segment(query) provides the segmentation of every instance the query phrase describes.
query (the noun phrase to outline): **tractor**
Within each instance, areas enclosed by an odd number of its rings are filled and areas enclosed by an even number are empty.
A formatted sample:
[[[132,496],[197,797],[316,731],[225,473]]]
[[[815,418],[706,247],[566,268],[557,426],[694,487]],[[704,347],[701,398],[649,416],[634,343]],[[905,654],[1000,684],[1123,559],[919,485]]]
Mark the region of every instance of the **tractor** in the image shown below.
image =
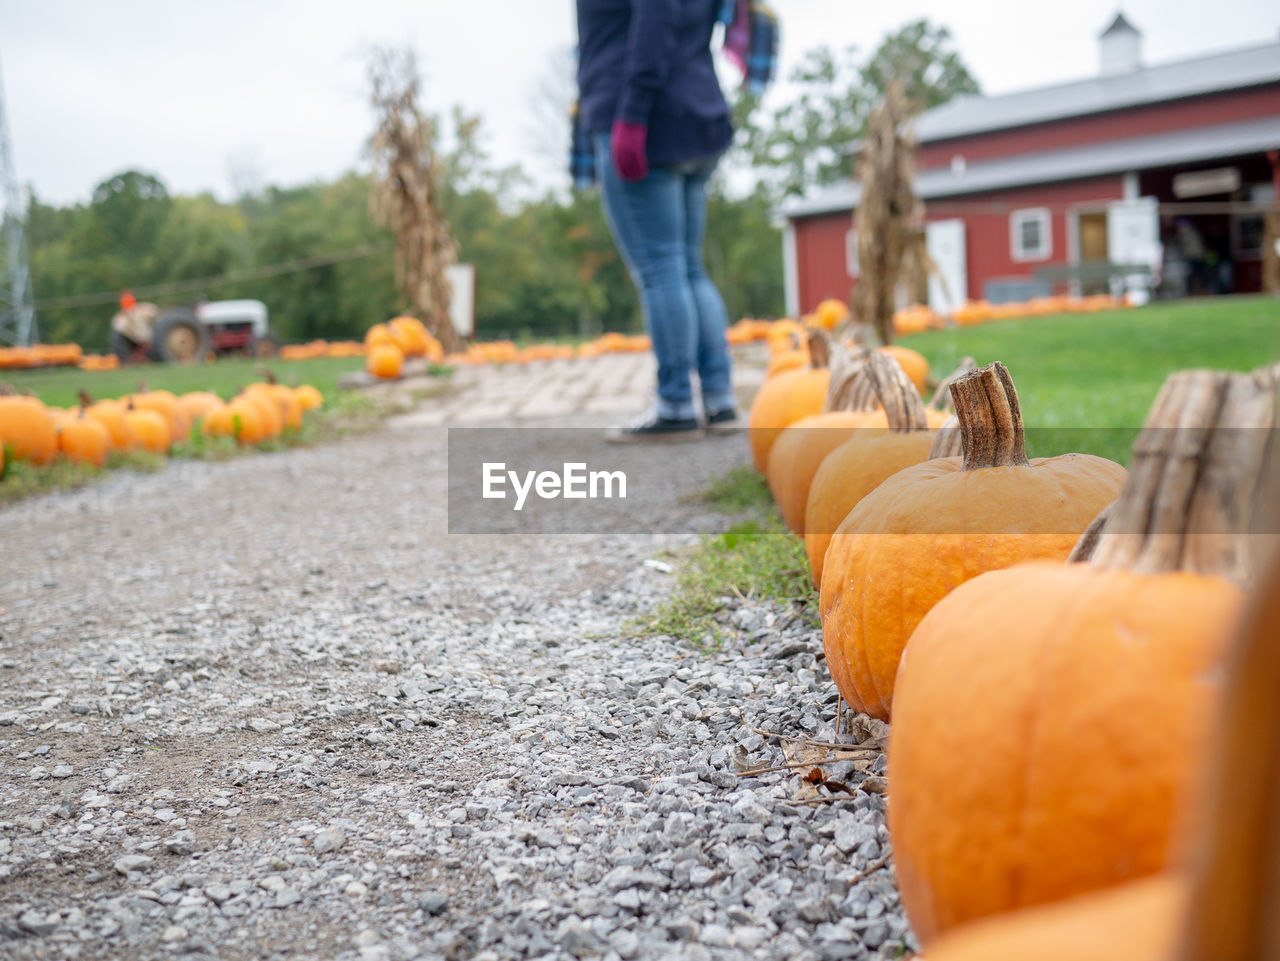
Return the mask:
[[[121,298],[121,310],[112,319],[111,350],[122,361],[152,361],[186,364],[202,361],[211,353],[218,356],[241,353],[256,357],[270,357],[275,355],[279,343],[269,330],[267,306],[258,300],[238,300],[202,302],[192,307],[173,307],[162,309],[153,303],[138,302],[128,294]]]

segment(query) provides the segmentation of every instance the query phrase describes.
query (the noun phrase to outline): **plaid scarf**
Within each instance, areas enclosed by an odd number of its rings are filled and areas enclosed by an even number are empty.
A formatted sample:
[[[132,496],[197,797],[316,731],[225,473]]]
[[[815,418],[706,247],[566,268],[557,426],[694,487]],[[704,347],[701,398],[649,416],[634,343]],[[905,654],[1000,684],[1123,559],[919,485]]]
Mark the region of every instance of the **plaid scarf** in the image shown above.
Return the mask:
[[[769,5],[761,0],[725,0],[719,20],[725,25],[724,54],[743,74],[744,82],[751,94],[759,97],[776,76],[779,39],[778,17]]]
[[[574,101],[570,109],[571,131],[571,143],[569,169],[574,189],[581,190],[589,189],[596,184],[597,178],[593,146],[589,133],[585,128],[578,102]]]

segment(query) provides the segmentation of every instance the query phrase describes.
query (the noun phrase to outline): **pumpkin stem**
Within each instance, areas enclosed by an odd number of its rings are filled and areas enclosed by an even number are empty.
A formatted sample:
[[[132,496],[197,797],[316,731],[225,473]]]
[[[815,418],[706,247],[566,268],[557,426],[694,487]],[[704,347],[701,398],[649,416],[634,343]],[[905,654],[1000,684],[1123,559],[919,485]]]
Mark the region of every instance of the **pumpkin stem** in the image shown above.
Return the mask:
[[[975,368],[976,363],[973,357],[964,357],[955,371],[942,380],[938,385],[928,404],[931,409],[954,411],[954,405],[950,389],[951,384],[964,374]]]
[[[870,356],[865,366],[866,376],[872,387],[879,405],[885,412],[890,430],[896,432],[908,432],[928,429],[925,409],[919,393],[897,360],[885,352],[875,351]]]
[[[930,452],[929,459],[963,456],[963,438],[958,417],[953,413],[939,429]]]
[[[1094,550],[1078,544],[1076,552],[1100,568],[1125,568],[1148,574],[1182,570],[1248,584],[1252,571],[1249,534],[1262,506],[1264,468],[1269,449],[1274,443],[1279,366],[1246,374],[1194,371],[1176,372],[1166,380],[1133,446],[1133,466],[1119,497],[1097,535]]]
[[[810,364],[812,368],[819,369],[828,367],[830,358],[830,338],[825,330],[811,328],[808,332],[808,340],[807,345],[810,357]]]
[[[1212,768],[1204,782],[1210,787],[1197,848],[1192,854],[1195,872],[1186,924],[1175,961],[1200,961],[1209,957],[1223,961],[1249,961],[1280,956],[1280,918],[1275,909],[1280,900],[1280,698],[1275,697],[1280,685],[1280,552],[1276,553],[1260,590],[1254,591],[1254,601],[1232,653],[1226,688],[1219,699],[1218,740]],[[1280,487],[1271,484],[1270,497],[1280,500]]]
[[[950,386],[962,435],[963,469],[970,470],[1006,466],[1025,466],[1029,464],[1025,451],[1025,433],[1016,391],[1009,373],[1003,364],[995,362],[960,375]]]
[[[830,373],[827,397],[824,406],[824,411],[858,411],[875,409],[878,405],[873,385],[867,374],[867,352],[863,350],[853,350],[837,340],[830,343],[829,369]]]
[[[93,400],[90,394],[82,388],[77,391],[77,396],[82,409],[92,405],[93,404]]]

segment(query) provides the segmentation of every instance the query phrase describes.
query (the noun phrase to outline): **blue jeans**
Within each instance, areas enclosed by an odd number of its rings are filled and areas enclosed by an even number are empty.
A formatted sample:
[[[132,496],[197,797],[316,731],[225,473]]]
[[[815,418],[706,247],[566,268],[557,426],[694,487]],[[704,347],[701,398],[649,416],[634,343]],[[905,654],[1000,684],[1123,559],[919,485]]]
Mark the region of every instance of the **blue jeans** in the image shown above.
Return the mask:
[[[702,246],[706,223],[707,184],[719,157],[712,157],[671,166],[654,167],[642,181],[623,182],[613,166],[607,132],[594,134],[593,143],[606,216],[614,237],[641,296],[644,318],[658,364],[657,415],[682,420],[696,417],[690,374],[696,369],[700,384],[703,409],[709,416],[735,407],[731,379],[731,365],[725,336],[727,319],[723,300],[702,266]]]

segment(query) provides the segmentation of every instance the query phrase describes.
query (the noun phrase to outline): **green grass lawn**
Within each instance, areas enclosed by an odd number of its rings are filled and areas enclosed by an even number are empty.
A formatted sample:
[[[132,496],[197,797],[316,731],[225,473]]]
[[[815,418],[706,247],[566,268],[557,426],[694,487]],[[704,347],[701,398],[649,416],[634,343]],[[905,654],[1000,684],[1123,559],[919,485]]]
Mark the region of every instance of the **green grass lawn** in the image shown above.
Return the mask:
[[[1280,301],[1268,297],[1198,299],[1121,311],[1054,316],[995,322],[975,327],[929,332],[900,339],[900,343],[926,355],[937,378],[951,372],[963,356],[972,356],[979,365],[999,360],[1008,367],[1016,385],[1028,433],[1029,454],[1039,456],[1074,450],[1097,453],[1128,463],[1128,447],[1167,375],[1178,369],[1201,368],[1245,371],[1280,360]]]
[[[144,381],[148,389],[166,389],[176,393],[198,390],[212,391],[227,400],[248,383],[264,379],[262,371],[269,368],[279,382],[292,386],[311,383],[328,398],[336,393],[339,378],[345,374],[362,369],[364,361],[358,358],[321,358],[297,361],[264,361],[246,358],[229,358],[210,363],[187,366],[152,364],[123,367],[115,370],[93,372],[67,368],[0,372],[0,383],[7,383],[20,393],[29,390],[50,406],[70,406],[78,403],[76,391],[83,389],[96,399],[120,396],[137,391]]]

